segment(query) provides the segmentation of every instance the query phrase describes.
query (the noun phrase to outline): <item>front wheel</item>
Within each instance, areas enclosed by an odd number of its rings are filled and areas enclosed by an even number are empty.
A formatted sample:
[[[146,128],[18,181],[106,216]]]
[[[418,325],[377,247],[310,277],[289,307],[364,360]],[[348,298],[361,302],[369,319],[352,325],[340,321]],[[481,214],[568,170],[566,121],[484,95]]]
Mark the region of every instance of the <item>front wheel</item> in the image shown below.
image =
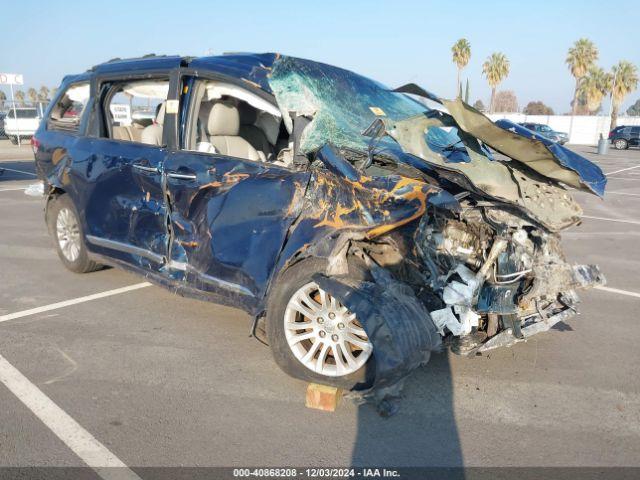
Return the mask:
[[[312,279],[313,274],[324,272],[327,263],[323,260],[311,258],[292,266],[279,276],[269,299],[267,314],[267,335],[276,363],[288,374],[299,379],[347,389],[364,388],[372,383],[374,376],[373,348],[364,329],[355,315],[337,299],[320,288]],[[364,279],[366,272],[351,267],[350,277]]]
[[[614,143],[615,148],[619,150],[623,150],[628,148],[628,144],[626,140],[622,139],[616,139]]]
[[[65,194],[54,198],[48,203],[47,212],[47,218],[49,222],[49,229],[52,234],[58,255],[60,259],[66,268],[76,273],[87,273],[101,268],[101,265],[93,261],[89,258],[83,235],[81,224],[75,207],[69,197]]]

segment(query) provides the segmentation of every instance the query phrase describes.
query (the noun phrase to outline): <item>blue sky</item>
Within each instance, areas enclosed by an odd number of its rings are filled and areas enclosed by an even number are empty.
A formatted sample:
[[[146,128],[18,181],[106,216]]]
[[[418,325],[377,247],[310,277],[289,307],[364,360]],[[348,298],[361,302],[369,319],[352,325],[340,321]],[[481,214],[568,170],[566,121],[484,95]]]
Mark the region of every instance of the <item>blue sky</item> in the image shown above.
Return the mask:
[[[481,73],[481,64],[491,52],[502,51],[511,61],[511,73],[498,89],[514,90],[521,106],[532,100],[542,100],[560,113],[568,112],[574,83],[564,62],[568,48],[579,37],[589,37],[600,49],[599,64],[607,70],[621,58],[640,66],[640,33],[637,28],[638,2],[631,0],[616,0],[614,13],[605,1],[444,1],[315,1],[256,2],[249,0],[228,1],[149,1],[67,2],[21,0],[12,4],[11,15],[4,16],[0,53],[0,72],[24,73],[26,87],[56,86],[65,74],[79,72],[114,57],[128,57],[151,53],[203,55],[209,50],[216,54],[228,51],[274,51],[326,62],[358,72],[393,87],[413,81],[447,98],[455,95],[456,70],[451,58],[451,46],[459,37],[466,37],[472,45],[471,62],[462,75],[470,81],[472,102],[480,97],[487,105],[490,91]],[[640,97],[637,90],[626,99],[623,109]]]

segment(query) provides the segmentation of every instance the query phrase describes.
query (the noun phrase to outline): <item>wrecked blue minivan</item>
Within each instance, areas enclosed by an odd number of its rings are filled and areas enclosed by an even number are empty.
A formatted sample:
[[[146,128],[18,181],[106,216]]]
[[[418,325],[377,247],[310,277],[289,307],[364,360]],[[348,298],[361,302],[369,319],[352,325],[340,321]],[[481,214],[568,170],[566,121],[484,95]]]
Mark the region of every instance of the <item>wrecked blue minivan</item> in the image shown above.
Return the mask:
[[[577,290],[605,282],[596,265],[568,265],[561,250],[559,232],[580,223],[582,211],[570,194],[571,188],[603,196],[606,180],[597,166],[562,146],[531,136],[516,124],[496,124],[461,100],[444,100],[412,83],[393,90],[352,72],[316,62],[275,54],[237,54],[200,58],[161,56],[111,61],[64,80],[33,140],[38,174],[45,184],[47,224],[63,265],[75,272],[89,272],[107,264],[131,270],[177,293],[244,309],[254,318],[252,332],[271,346],[276,363],[286,372],[301,379],[352,389],[392,392],[401,379],[445,345],[461,355],[475,355],[525,340],[576,313]]]

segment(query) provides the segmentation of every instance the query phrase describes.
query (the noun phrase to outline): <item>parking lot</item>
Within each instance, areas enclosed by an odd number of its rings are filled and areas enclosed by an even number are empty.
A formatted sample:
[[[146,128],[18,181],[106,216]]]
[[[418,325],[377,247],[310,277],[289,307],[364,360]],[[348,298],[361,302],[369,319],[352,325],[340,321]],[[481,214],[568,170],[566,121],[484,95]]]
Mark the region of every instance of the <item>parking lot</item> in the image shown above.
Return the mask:
[[[148,466],[596,466],[640,466],[640,250],[640,150],[614,151],[599,157],[593,147],[575,147],[602,167],[609,179],[605,201],[583,193],[574,194],[585,210],[584,224],[563,234],[565,249],[572,261],[599,264],[608,280],[607,287],[582,293],[581,315],[523,344],[471,360],[441,353],[407,380],[401,411],[391,419],[380,418],[373,407],[343,400],[334,414],[304,408],[305,384],[283,374],[273,362],[268,348],[249,337],[250,318],[239,310],[182,298],[158,287],[141,284],[145,279],[111,268],[80,276],[65,270],[56,255],[43,222],[43,199],[24,195],[24,188],[35,180],[30,147],[19,148],[2,139],[0,149],[0,229],[0,378],[13,380],[14,389],[0,385],[0,466],[85,466],[78,450],[91,447],[108,466],[118,461],[134,470]],[[68,444],[58,432],[69,428],[86,441]],[[60,302],[66,303],[34,313],[24,312]]]

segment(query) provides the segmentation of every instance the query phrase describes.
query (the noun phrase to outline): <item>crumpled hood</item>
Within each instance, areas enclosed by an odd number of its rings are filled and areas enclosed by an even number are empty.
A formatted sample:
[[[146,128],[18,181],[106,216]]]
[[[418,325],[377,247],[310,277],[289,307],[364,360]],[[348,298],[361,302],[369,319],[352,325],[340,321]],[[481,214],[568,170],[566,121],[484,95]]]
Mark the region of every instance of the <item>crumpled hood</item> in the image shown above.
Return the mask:
[[[497,125],[481,113],[460,100],[443,100],[415,85],[411,85],[392,91],[378,83],[343,69],[311,61],[283,56],[274,61],[268,81],[286,121],[291,122],[291,113],[309,118],[309,122],[302,132],[298,148],[303,155],[315,152],[327,144],[366,152],[373,143],[375,153],[400,147],[403,152],[421,160],[425,166],[456,173],[458,178],[465,178],[459,185],[466,190],[471,184],[476,191],[500,202],[509,203],[522,209],[534,220],[552,231],[558,231],[578,223],[582,214],[581,208],[566,191],[566,186],[602,195],[607,181],[599,167],[571,151],[511,124]],[[446,106],[452,114],[429,108],[402,93],[421,95]],[[373,139],[362,134],[375,121],[383,121],[385,134]],[[509,157],[507,161],[494,158],[487,146]]]

